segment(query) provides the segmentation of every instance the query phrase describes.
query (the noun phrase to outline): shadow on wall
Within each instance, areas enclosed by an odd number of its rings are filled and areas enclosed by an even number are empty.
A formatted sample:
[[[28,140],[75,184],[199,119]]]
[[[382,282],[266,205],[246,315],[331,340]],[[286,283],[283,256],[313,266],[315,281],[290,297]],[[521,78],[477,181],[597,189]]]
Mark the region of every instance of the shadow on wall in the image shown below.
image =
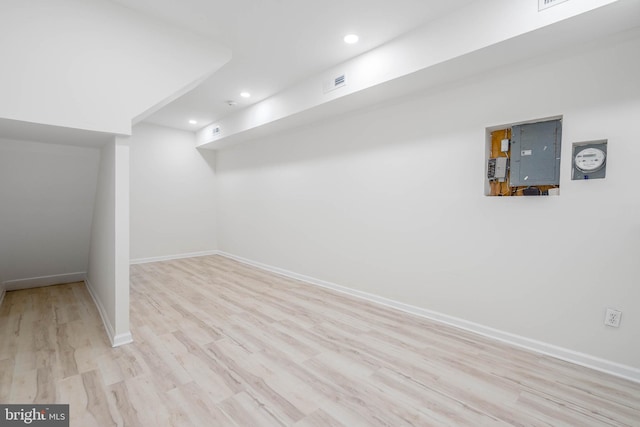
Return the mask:
[[[29,284],[30,279],[86,272],[87,267],[92,216],[100,151],[95,148],[88,148],[41,143],[0,139],[0,239],[0,277],[3,282],[12,281],[12,287]]]
[[[215,174],[217,167],[217,157],[216,152],[212,150],[203,149],[199,149],[197,150],[201,156],[205,161],[214,173]]]

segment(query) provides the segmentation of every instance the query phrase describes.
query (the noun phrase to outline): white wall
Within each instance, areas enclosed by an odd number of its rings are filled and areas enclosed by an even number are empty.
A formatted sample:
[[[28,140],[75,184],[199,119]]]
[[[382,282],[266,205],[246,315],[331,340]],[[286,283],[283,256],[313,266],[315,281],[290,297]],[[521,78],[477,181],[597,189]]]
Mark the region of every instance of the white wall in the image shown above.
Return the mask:
[[[132,341],[129,329],[129,149],[128,138],[115,137],[113,141],[106,144],[101,150],[100,163],[91,235],[87,280],[88,288],[97,306],[112,344],[116,346]]]
[[[217,249],[216,232],[215,169],[215,152],[195,149],[195,137],[193,133],[147,124],[140,124],[134,127],[131,143],[131,247],[131,258],[135,261],[211,251]]]
[[[324,123],[224,149],[217,153],[219,249],[254,261],[387,298],[572,351],[591,357],[625,365],[624,372],[640,376],[640,287],[637,280],[640,273],[640,198],[636,195],[637,167],[635,160],[640,154],[640,79],[640,38],[637,33],[572,52],[563,52],[493,72],[448,89],[420,94]],[[484,196],[485,127],[563,114],[564,120],[560,197],[491,198]],[[608,138],[609,160],[606,180],[570,181],[571,142]],[[602,325],[606,306],[623,310],[621,327],[615,330]]]
[[[0,140],[0,283],[5,282],[8,289],[13,289],[81,280],[87,270],[89,245],[100,150],[93,148],[86,148],[22,141]]]

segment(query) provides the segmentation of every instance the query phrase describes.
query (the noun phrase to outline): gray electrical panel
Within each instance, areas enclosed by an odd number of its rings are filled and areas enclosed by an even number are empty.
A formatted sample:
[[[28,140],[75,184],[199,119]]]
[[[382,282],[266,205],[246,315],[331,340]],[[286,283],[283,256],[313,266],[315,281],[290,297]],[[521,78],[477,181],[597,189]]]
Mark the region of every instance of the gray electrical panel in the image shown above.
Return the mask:
[[[559,185],[561,142],[562,129],[561,120],[554,120],[542,122],[512,126],[510,174],[510,187],[525,186],[552,185]]]

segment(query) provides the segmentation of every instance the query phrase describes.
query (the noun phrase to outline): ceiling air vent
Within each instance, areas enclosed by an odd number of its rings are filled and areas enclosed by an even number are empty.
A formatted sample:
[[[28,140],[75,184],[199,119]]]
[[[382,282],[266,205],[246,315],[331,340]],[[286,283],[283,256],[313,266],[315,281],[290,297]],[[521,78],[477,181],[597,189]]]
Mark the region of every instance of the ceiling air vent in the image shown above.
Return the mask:
[[[323,88],[325,93],[327,93],[336,89],[346,86],[346,73],[342,73],[336,76],[335,76],[324,83]]]
[[[539,11],[541,11],[561,3],[568,1],[569,0],[538,0],[538,7]]]

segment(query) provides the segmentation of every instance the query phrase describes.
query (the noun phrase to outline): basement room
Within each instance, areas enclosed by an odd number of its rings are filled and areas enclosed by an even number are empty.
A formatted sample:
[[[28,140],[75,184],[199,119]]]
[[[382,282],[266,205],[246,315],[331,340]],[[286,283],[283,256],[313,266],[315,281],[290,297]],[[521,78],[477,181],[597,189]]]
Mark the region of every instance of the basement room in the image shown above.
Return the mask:
[[[0,425],[83,426],[357,427],[376,426],[640,426],[640,198],[634,190],[636,156],[640,157],[640,0],[394,0],[235,0],[6,0],[0,8]]]

